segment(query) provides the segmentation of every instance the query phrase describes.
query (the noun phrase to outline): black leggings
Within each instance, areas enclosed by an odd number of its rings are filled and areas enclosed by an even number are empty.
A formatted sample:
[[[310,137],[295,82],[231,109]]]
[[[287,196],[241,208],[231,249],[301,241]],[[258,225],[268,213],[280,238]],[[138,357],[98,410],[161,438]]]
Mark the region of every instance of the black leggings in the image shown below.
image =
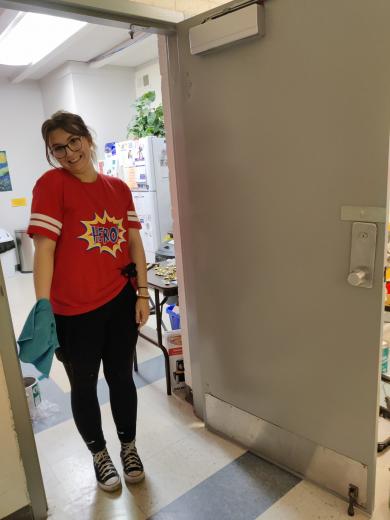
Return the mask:
[[[92,311],[83,314],[71,316],[55,315],[56,325],[60,347],[56,351],[56,356],[64,364],[71,386],[71,402],[74,419],[78,430],[90,451],[94,453],[104,449],[106,443],[103,435],[99,402],[97,396],[97,384],[100,365],[103,361],[104,375],[109,387],[111,408],[118,435],[121,442],[130,442],[136,437],[137,396],[132,374],[134,352],[139,331],[135,319],[136,293],[129,282],[117,297],[106,304]]]

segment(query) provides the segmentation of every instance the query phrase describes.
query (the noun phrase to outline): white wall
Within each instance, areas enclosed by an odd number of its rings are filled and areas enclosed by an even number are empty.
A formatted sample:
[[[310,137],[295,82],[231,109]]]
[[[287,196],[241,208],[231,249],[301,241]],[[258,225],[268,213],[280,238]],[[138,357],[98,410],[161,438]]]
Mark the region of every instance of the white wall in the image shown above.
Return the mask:
[[[21,509],[30,503],[25,476],[24,469],[21,460],[19,448],[15,431],[8,393],[5,379],[2,361],[0,356],[0,428],[1,464],[2,471],[0,473],[0,518],[4,518],[10,514]]]
[[[40,82],[45,118],[49,118],[53,113],[61,109],[72,112],[76,112],[76,108],[72,76],[70,67],[66,64],[47,76]]]
[[[132,121],[134,110],[132,106],[136,97],[134,73],[132,68],[108,66],[98,69],[94,69],[82,63],[73,62],[68,63],[41,81],[42,94],[46,118],[59,109],[63,109],[75,112],[82,116],[86,123],[93,131],[98,149],[98,157],[103,158],[104,144],[111,141],[120,141],[126,139],[127,131],[127,125]]]
[[[0,127],[0,150],[6,150],[12,185],[12,191],[0,192],[0,227],[12,232],[16,229],[25,228],[28,223],[30,209],[32,188],[36,180],[47,167],[44,150],[44,145],[41,135],[40,128],[44,118],[41,94],[39,87],[35,82],[29,82],[18,84],[11,84],[7,81],[1,81],[0,86],[1,114],[2,123]],[[26,197],[28,206],[12,208],[10,199]]]
[[[154,106],[162,103],[161,85],[161,81],[160,68],[158,59],[152,61],[137,67],[135,73],[135,82],[136,96],[137,98],[141,96],[145,93],[152,90],[156,91],[156,99],[153,104]],[[149,85],[145,86],[143,84],[143,80],[144,76],[148,76],[149,80]]]

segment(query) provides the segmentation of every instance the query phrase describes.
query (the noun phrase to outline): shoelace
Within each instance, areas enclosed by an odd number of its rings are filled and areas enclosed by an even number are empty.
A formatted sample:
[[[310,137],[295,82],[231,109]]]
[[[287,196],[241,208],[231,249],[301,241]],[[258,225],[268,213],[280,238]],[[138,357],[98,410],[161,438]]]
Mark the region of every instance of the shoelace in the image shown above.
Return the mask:
[[[115,467],[112,462],[107,450],[104,450],[94,455],[94,461],[97,467],[102,482],[106,481],[108,478],[117,474]]]
[[[126,472],[133,471],[143,471],[143,466],[138,454],[136,448],[132,443],[127,444],[123,443],[122,446],[122,458]]]

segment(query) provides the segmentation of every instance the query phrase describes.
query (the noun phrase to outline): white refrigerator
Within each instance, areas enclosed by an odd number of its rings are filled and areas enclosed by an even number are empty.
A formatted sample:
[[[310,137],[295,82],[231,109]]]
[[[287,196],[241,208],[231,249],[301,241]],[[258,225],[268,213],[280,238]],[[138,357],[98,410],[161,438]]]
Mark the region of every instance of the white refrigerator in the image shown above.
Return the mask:
[[[146,137],[138,140],[131,140],[115,143],[116,153],[117,175],[126,182],[132,191],[135,208],[142,225],[141,234],[148,264],[155,261],[155,253],[168,233],[172,233],[172,225],[171,206],[169,186],[169,174],[167,162],[166,142],[164,138],[154,137]]]

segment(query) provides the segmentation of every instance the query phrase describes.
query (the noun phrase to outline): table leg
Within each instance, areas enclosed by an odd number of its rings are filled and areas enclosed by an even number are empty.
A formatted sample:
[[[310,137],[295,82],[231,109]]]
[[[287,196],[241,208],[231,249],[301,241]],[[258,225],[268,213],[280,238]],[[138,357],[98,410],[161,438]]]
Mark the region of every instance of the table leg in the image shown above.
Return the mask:
[[[167,394],[171,396],[170,366],[169,365],[169,357],[168,353],[166,349],[163,345],[162,338],[162,322],[160,302],[159,294],[159,290],[155,288],[155,307],[156,315],[157,329],[158,347],[162,350],[165,360],[166,382],[167,390]]]
[[[135,345],[134,354],[134,358],[133,362],[134,366],[134,371],[137,372],[138,372],[138,365],[137,354],[136,347]]]

